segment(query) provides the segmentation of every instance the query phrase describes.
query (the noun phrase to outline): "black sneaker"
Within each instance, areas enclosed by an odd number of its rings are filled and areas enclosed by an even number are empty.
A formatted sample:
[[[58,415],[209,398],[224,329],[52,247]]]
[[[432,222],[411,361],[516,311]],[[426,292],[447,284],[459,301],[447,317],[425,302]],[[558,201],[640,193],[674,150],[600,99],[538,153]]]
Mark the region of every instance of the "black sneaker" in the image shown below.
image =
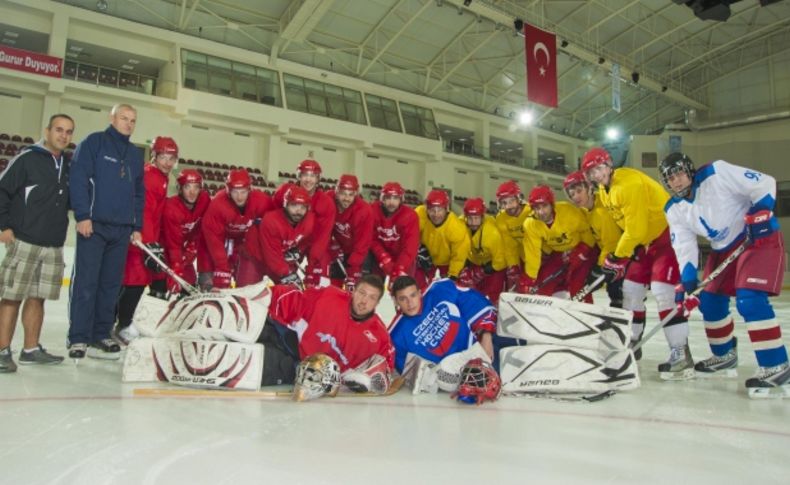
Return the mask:
[[[19,361],[20,364],[31,365],[31,364],[38,365],[49,365],[60,364],[64,359],[63,357],[50,354],[39,344],[35,350],[31,352],[27,352],[23,350],[20,352]]]
[[[11,373],[16,372],[17,366],[13,360],[13,356],[9,346],[4,349],[0,350],[0,373]]]
[[[90,344],[87,355],[92,358],[107,360],[118,360],[120,356],[120,346],[116,341],[110,338],[107,338]]]

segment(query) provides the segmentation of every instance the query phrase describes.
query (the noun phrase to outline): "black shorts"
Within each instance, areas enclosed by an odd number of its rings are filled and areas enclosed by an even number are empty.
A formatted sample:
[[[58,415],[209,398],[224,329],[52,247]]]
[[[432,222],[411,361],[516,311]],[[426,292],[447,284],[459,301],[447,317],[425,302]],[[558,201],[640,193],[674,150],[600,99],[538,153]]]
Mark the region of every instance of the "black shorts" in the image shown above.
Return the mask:
[[[298,338],[295,332],[268,319],[257,342],[264,344],[264,363],[262,377],[262,386],[272,385],[293,384],[295,379],[296,368],[299,363]]]

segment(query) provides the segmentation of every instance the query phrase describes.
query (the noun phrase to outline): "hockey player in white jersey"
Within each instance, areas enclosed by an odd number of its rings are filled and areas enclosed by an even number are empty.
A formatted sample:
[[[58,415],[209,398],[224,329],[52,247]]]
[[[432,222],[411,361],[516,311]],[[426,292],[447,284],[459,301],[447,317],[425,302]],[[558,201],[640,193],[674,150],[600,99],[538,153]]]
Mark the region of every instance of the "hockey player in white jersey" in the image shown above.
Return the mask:
[[[708,239],[713,250],[704,267],[705,277],[749,237],[748,248],[699,294],[699,307],[703,315],[706,333],[713,356],[694,365],[700,375],[723,374],[731,376],[737,375],[737,347],[732,316],[729,311],[730,297],[735,296],[738,313],[745,319],[759,368],[757,374],[745,382],[749,396],[758,398],[790,396],[790,367],[786,349],[782,342],[781,330],[768,297],[778,295],[781,289],[785,264],[784,244],[777,220],[772,211],[775,205],[776,181],[769,175],[719,160],[696,169],[688,155],[673,153],[660,162],[661,179],[673,195],[665,207],[672,243],[680,267],[682,284],[678,288],[678,301],[698,286],[697,265],[699,254],[697,235]]]

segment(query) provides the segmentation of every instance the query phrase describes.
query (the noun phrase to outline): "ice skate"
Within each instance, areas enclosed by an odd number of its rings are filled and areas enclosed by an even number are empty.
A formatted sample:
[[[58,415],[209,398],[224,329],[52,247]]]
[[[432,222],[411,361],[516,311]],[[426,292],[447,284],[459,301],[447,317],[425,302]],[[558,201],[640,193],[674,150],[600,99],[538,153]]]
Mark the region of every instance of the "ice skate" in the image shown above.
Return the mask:
[[[694,363],[687,343],[685,346],[672,347],[668,361],[658,365],[658,369],[661,379],[666,380],[688,380],[694,378],[695,374]]]
[[[118,360],[120,356],[120,346],[112,339],[103,339],[97,342],[92,343],[88,348],[87,355],[92,358],[106,360]]]
[[[24,350],[20,352],[19,361],[20,364],[29,365],[51,365],[60,364],[64,359],[63,357],[50,354],[39,344],[33,352],[25,352]]]
[[[790,397],[790,364],[786,362],[778,366],[770,367],[760,367],[754,377],[747,380],[745,384],[749,397],[753,399],[778,398]]]
[[[17,366],[13,360],[13,356],[10,347],[6,347],[5,349],[0,350],[0,373],[11,373],[16,372]]]
[[[725,378],[737,377],[737,366],[738,362],[737,349],[737,339],[735,339],[734,346],[725,354],[721,356],[714,355],[707,359],[700,361],[695,364],[694,369],[698,372],[700,376],[709,377],[727,377]]]
[[[76,343],[68,345],[69,357],[70,358],[74,359],[75,364],[85,357],[87,350],[87,344],[83,343]]]

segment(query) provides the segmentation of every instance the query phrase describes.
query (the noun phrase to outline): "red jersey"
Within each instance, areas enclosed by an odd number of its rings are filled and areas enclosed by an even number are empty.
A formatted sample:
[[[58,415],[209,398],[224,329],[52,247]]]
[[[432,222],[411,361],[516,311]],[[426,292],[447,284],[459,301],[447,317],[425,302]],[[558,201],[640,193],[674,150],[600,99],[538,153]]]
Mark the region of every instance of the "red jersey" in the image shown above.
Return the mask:
[[[328,248],[335,217],[335,207],[333,202],[333,198],[329,198],[327,194],[319,189],[316,189],[311,196],[311,204],[310,209],[315,215],[314,230],[313,239],[309,248],[308,259],[311,265],[316,266],[320,266],[322,261],[327,259]],[[285,183],[278,188],[273,197],[276,207],[283,207],[284,195],[290,183]]]
[[[223,188],[214,196],[203,218],[201,229],[210,260],[210,266],[207,270],[232,272],[232,268],[229,258],[239,252],[246,243],[255,246],[257,241],[247,241],[247,235],[251,226],[260,224],[265,213],[274,208],[273,200],[265,193],[256,189],[251,190],[247,202],[243,208],[238,207]],[[252,239],[258,238],[255,234]]]
[[[373,237],[373,214],[369,205],[361,198],[357,196],[352,204],[345,210],[341,212],[335,200],[335,194],[333,190],[326,193],[335,202],[336,213],[332,235],[333,245],[337,244],[342,251],[347,265],[346,272],[349,274],[358,273],[370,249]]]
[[[167,194],[168,176],[156,167],[152,162],[144,166],[143,177],[145,189],[145,195],[143,211],[142,238],[143,243],[161,242],[161,221]],[[144,262],[145,256],[139,248],[130,244],[128,249],[122,285],[133,286],[144,286],[150,284],[153,278],[153,273],[145,267]]]
[[[277,281],[294,271],[310,246],[314,234],[315,216],[312,212],[308,211],[301,221],[294,226],[287,217],[284,209],[270,211],[264,216],[262,222],[257,228],[256,247],[249,246],[251,255],[264,265],[264,274]]]
[[[313,288],[302,291],[290,285],[277,285],[272,288],[272,296],[268,314],[274,321],[295,331],[298,337],[300,358],[302,359],[319,352],[327,354],[335,360],[343,371],[357,367],[375,354],[379,354],[386,359],[389,369],[392,370],[394,365],[394,349],[388,331],[376,313],[359,322],[351,317],[351,294],[335,287]]]
[[[192,265],[199,254],[204,255],[205,249],[201,229],[201,220],[208,208],[210,201],[210,197],[206,191],[201,191],[193,207],[189,208],[180,195],[171,196],[165,201],[162,228],[162,242],[165,252],[166,260],[175,272],[181,274],[184,268]]]
[[[378,261],[382,261],[385,256],[389,256],[395,265],[405,269],[410,268],[415,262],[420,243],[419,221],[414,209],[402,204],[393,214],[386,216],[379,200],[371,205],[374,221],[374,233],[371,248]]]

